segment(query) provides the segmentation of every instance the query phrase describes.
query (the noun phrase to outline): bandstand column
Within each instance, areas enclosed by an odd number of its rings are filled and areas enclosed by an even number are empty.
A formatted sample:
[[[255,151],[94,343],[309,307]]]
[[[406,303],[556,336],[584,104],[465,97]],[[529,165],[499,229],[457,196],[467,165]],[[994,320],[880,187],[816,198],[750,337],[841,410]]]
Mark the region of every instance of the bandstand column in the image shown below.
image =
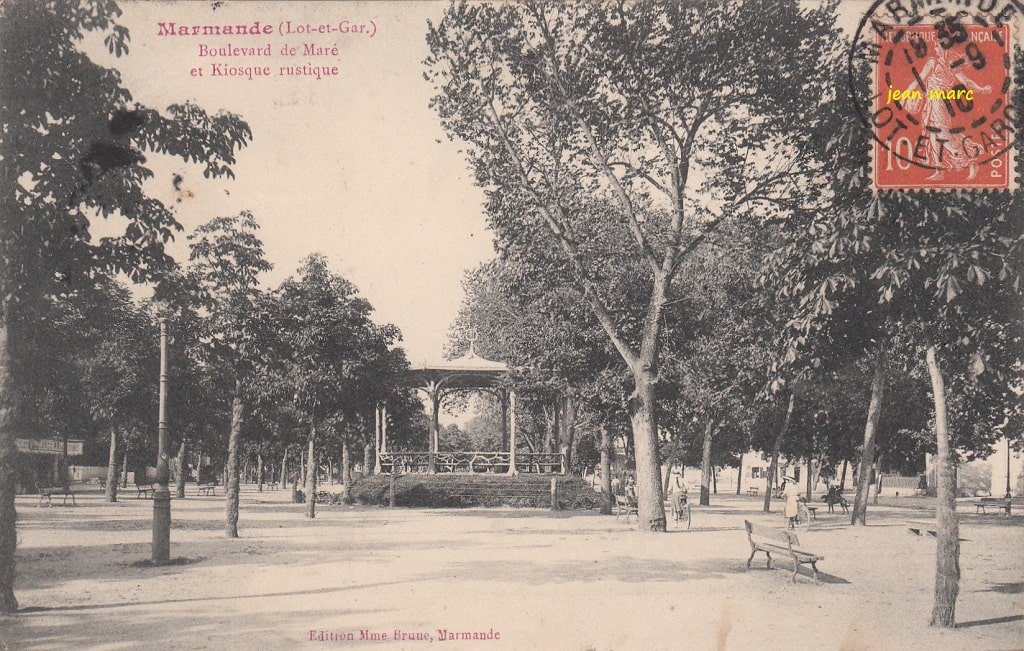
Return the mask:
[[[501,407],[501,426],[502,438],[501,443],[503,447],[508,445],[509,441],[508,416],[508,392],[503,389],[499,389],[498,394]]]
[[[381,413],[382,408],[379,404],[375,406],[375,427],[374,436],[375,464],[374,474],[380,474],[382,467],[381,463],[382,443],[381,420],[382,422]]]
[[[509,434],[509,444],[510,460],[508,474],[513,475],[518,474],[516,466],[516,395],[514,390],[509,390],[509,409],[510,413]]]
[[[439,388],[436,382],[431,382],[428,387],[429,429],[429,443],[428,472],[433,474],[436,470],[436,456],[438,449],[438,437],[439,423],[438,419],[439,407]]]

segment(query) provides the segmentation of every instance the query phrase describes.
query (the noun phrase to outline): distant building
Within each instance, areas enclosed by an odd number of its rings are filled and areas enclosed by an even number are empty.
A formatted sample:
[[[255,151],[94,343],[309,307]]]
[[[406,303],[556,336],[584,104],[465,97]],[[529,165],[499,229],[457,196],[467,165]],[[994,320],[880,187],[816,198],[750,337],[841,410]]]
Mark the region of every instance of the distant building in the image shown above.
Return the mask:
[[[1005,437],[993,444],[991,453],[988,457],[960,465],[957,471],[958,496],[965,497],[983,495],[1002,497],[1007,493],[1007,483],[1012,496],[1024,496],[1024,455],[1008,449]],[[927,455],[926,465],[929,488],[935,487],[935,477],[934,456]],[[1009,468],[1006,464],[1009,455]]]

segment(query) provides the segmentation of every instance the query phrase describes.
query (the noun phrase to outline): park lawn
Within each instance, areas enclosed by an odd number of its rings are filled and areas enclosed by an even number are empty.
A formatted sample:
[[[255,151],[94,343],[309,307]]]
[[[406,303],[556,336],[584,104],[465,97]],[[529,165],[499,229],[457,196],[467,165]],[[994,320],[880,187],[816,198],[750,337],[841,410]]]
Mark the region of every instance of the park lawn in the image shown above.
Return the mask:
[[[0,649],[158,648],[169,649],[387,648],[542,649],[1016,649],[1024,644],[1024,517],[962,515],[961,588],[956,631],[928,628],[934,568],[935,541],[908,533],[906,520],[927,518],[927,510],[887,506],[871,507],[868,528],[850,529],[844,516],[824,513],[802,540],[803,546],[824,556],[820,585],[803,575],[792,585],[789,570],[767,571],[760,553],[750,572],[744,567],[749,551],[742,520],[780,525],[781,515],[761,513],[759,498],[713,495],[713,507],[695,508],[692,531],[642,535],[612,516],[533,509],[389,509],[361,507],[322,507],[313,523],[303,518],[304,505],[290,504],[290,491],[259,492],[243,487],[239,540],[223,538],[224,497],[198,497],[191,486],[186,500],[173,500],[172,556],[180,563],[159,569],[138,564],[149,557],[151,503],[128,491],[117,504],[105,504],[97,490],[79,497],[80,507],[36,508],[33,496],[19,497],[18,595],[23,612],[0,620]],[[501,635],[499,640],[441,642],[438,629]],[[435,641],[393,641],[396,633],[432,635]],[[359,640],[387,634],[386,641]]]

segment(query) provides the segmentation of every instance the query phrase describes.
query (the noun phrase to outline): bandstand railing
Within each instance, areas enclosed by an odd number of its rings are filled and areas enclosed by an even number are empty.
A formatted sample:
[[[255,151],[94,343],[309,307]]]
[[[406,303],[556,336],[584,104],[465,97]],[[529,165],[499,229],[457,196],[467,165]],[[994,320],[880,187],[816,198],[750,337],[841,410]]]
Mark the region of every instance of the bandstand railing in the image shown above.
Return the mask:
[[[431,457],[433,457],[433,467],[435,473],[463,473],[467,474],[488,473],[498,474],[508,472],[511,461],[511,452],[462,451],[440,452],[433,454],[426,452],[380,452],[381,473],[427,473],[431,471]],[[564,455],[559,452],[552,453],[538,452],[517,452],[515,463],[517,472],[526,473],[555,474],[565,474]]]

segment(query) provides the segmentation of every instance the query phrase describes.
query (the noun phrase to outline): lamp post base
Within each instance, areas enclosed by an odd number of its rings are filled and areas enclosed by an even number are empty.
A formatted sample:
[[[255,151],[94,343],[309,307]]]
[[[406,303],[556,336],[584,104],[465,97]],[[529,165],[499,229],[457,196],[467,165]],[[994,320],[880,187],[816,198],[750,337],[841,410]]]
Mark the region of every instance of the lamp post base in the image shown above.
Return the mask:
[[[154,491],[153,500],[152,560],[153,564],[165,564],[169,562],[170,556],[171,497],[169,487],[161,485]]]

